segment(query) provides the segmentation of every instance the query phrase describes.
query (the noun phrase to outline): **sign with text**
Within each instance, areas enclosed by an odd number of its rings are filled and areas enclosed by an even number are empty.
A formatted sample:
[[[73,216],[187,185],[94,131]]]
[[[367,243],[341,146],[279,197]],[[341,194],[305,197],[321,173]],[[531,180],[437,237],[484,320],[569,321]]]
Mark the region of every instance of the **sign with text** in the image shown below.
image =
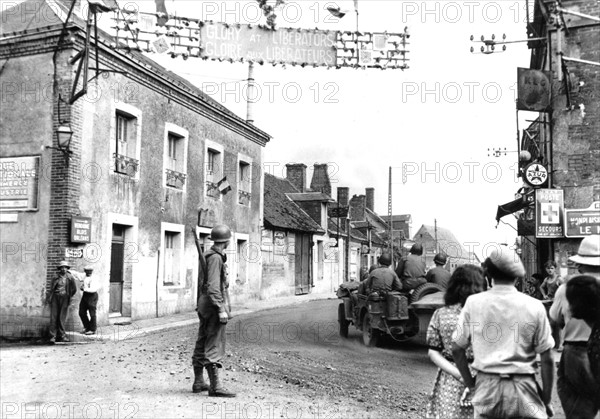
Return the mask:
[[[71,219],[71,234],[70,241],[74,243],[89,243],[91,240],[91,218],[87,217],[73,216]]]
[[[83,256],[83,249],[81,248],[66,248],[65,251],[65,258],[82,258]]]
[[[524,68],[518,68],[518,77],[517,88],[518,92],[517,105],[518,110],[536,111],[543,112],[547,111],[550,105],[551,91],[550,74],[544,71]]]
[[[596,201],[587,209],[565,209],[566,233],[566,237],[583,237],[600,234],[600,201]]]
[[[201,38],[204,44],[203,55],[212,58],[237,61],[246,60],[270,62],[301,63],[320,66],[331,66],[336,64],[336,52],[335,48],[337,32],[333,31],[301,30],[279,30],[275,31],[257,27],[250,27],[246,25],[229,25],[222,23],[205,24],[201,29]]]
[[[166,24],[157,26],[157,15],[150,13],[130,11],[124,9],[114,17],[116,23],[114,35],[117,41],[112,48],[123,48],[168,55],[185,59],[192,57],[222,61],[267,63],[284,65],[337,68],[348,67],[352,68],[407,69],[409,60],[406,55],[409,35],[406,28],[404,32],[398,33],[347,32],[327,30],[292,28],[278,28],[274,30],[262,25],[215,22],[177,16],[170,16]]]
[[[535,205],[536,211],[536,223],[535,234],[536,238],[553,238],[564,237],[564,199],[563,190],[559,189],[537,189],[535,192],[536,201]]]
[[[39,176],[40,156],[34,157],[14,157],[0,158],[0,211],[26,211],[37,210],[38,206],[38,190]]]

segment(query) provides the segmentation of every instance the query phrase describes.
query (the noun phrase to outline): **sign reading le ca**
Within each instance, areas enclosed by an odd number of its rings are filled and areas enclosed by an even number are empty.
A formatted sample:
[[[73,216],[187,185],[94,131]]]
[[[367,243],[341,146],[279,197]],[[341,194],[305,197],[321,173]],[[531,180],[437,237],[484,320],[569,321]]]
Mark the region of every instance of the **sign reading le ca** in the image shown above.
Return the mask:
[[[583,237],[600,234],[600,201],[595,201],[588,209],[566,209],[565,212],[566,234],[567,237]]]

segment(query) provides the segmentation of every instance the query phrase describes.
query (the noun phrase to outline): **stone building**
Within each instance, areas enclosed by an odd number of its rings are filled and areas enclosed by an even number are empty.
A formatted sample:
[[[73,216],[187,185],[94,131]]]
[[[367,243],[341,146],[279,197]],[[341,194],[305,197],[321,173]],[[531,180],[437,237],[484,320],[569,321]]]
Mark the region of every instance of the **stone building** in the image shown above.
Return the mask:
[[[92,39],[88,71],[77,72],[77,54],[84,49],[85,25],[79,5],[67,23],[68,1],[30,0],[3,11],[0,40],[0,72],[3,86],[0,141],[2,160],[1,226],[2,230],[2,273],[0,303],[2,335],[43,335],[50,315],[43,296],[60,260],[66,259],[77,271],[90,264],[101,283],[98,311],[99,325],[125,318],[141,319],[194,309],[197,284],[197,254],[192,231],[196,226],[206,247],[211,227],[222,222],[230,226],[234,234],[229,256],[231,292],[233,302],[256,296],[262,271],[260,255],[263,189],[262,164],[264,147],[271,138],[264,132],[240,118],[189,83],[138,52],[116,49],[111,37],[99,30],[97,40]],[[61,151],[57,146],[57,129],[71,126],[72,142]],[[88,93],[73,101],[71,96],[82,89],[85,76],[94,80],[88,82]],[[75,314],[69,327],[81,328]],[[77,306],[79,294],[72,304]]]
[[[542,71],[549,75],[549,105],[523,133],[521,149],[528,152],[529,159],[520,162],[523,172],[530,163],[538,163],[544,167],[548,174],[547,182],[540,187],[558,191],[564,198],[564,207],[557,212],[557,224],[562,230],[551,237],[543,237],[536,233],[536,218],[544,214],[536,214],[536,206],[527,207],[519,216],[519,247],[529,275],[543,271],[543,264],[548,260],[556,260],[563,277],[574,272],[567,259],[576,252],[582,237],[600,232],[600,25],[597,20],[600,15],[600,4],[593,0],[564,0],[558,3],[562,9],[556,9],[557,2],[535,1],[533,20],[527,28],[530,37],[544,38],[540,41],[530,41],[531,56],[530,69]],[[525,184],[521,194],[532,196],[538,187]]]

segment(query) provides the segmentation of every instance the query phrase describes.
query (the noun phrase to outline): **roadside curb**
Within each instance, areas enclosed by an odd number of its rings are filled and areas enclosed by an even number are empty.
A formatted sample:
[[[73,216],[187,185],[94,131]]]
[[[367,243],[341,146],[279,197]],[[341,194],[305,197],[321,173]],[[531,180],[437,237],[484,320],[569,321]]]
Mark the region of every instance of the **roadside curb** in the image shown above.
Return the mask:
[[[79,344],[98,342],[119,342],[146,335],[175,328],[198,324],[198,317],[195,311],[173,315],[164,316],[152,319],[144,319],[131,322],[127,324],[115,324],[98,327],[97,331],[95,335],[84,335],[78,332],[68,330],[67,335],[70,341],[65,343],[58,343],[58,345]],[[287,306],[292,306],[318,300],[338,299],[334,293],[323,293],[321,294],[309,294],[301,296],[283,297],[270,300],[263,300],[250,302],[246,303],[247,307],[242,305],[238,310],[235,304],[232,306],[233,319],[242,316],[265,310]],[[170,321],[168,319],[183,318],[182,320]]]

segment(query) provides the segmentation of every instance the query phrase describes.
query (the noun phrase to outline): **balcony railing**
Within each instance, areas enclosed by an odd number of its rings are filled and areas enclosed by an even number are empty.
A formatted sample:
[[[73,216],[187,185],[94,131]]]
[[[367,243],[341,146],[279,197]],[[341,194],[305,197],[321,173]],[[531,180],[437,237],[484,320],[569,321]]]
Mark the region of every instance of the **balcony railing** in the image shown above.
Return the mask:
[[[115,164],[115,172],[127,175],[130,177],[135,177],[138,171],[139,165],[139,160],[124,155],[113,153],[113,156]]]
[[[166,184],[171,187],[179,189],[183,189],[187,175],[170,169],[166,169]]]

